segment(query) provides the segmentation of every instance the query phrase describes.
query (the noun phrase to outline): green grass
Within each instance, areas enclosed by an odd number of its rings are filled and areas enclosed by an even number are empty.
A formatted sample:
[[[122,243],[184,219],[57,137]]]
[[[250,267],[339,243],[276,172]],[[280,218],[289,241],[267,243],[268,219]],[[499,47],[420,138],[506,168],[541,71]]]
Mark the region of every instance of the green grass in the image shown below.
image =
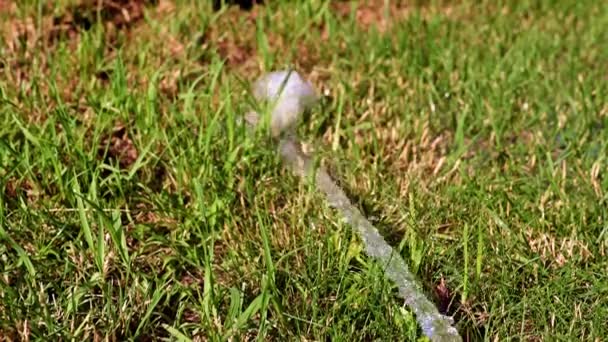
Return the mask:
[[[283,168],[269,139],[251,136],[234,122],[249,106],[245,85],[266,71],[293,65],[328,96],[299,127],[300,136],[325,162],[356,203],[398,250],[438,304],[450,301],[461,334],[471,340],[600,340],[608,335],[608,261],[608,75],[608,7],[599,2],[555,1],[420,2],[400,11],[402,19],[366,28],[355,12],[343,16],[325,1],[272,1],[252,14],[235,9],[213,14],[209,4],[175,0],[171,9],[148,6],[141,18],[125,26],[113,27],[91,9],[92,27],[84,29],[64,15],[75,9],[73,0],[50,5],[22,1],[13,12],[0,12],[3,33],[0,53],[0,336],[15,340],[316,340],[417,340],[421,335],[413,317],[403,306],[377,265],[367,259],[360,241],[321,196]],[[48,34],[54,16],[67,24],[54,35]],[[375,6],[376,19],[387,20],[386,9],[397,7],[388,2],[388,7]],[[445,295],[433,296],[440,287]]]

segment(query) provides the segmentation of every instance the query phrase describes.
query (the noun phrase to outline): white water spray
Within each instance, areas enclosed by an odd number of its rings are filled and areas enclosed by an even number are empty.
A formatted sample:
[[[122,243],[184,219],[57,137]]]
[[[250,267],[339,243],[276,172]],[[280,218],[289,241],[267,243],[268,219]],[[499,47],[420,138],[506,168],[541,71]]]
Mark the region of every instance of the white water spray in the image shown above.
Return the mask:
[[[339,188],[324,169],[315,169],[311,158],[303,153],[293,131],[295,125],[304,111],[311,107],[316,102],[317,98],[314,88],[294,71],[281,71],[268,74],[259,79],[253,86],[253,93],[257,100],[271,102],[270,118],[271,134],[276,137],[283,135],[279,142],[279,153],[285,164],[295,173],[303,178],[312,177],[316,182],[317,188],[325,194],[331,207],[335,208],[343,215],[345,222],[351,225],[359,234],[365,246],[367,254],[377,260],[384,268],[386,277],[392,280],[397,285],[399,295],[412,310],[424,334],[432,341],[462,341],[461,337],[453,326],[453,318],[440,314],[434,304],[426,298],[415,278],[400,255],[389,246],[377,230],[348,199],[343,190]],[[253,125],[259,123],[259,115],[254,112],[246,113],[246,120]]]

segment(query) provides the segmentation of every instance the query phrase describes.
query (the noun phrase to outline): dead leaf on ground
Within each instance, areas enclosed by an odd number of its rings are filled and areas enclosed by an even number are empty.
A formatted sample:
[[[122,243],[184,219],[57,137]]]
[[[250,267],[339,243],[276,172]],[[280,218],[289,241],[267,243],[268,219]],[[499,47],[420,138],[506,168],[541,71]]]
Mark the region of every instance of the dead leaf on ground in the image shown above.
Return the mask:
[[[196,312],[190,309],[186,309],[185,311],[184,309],[183,317],[184,321],[190,323],[197,323],[201,322],[201,320],[200,315]]]
[[[173,70],[162,77],[159,83],[158,87],[161,93],[167,96],[172,97],[177,96],[178,92],[178,81],[181,74],[181,70]]]
[[[25,195],[28,200],[33,193],[33,187],[31,183],[27,180],[20,180],[16,178],[12,177],[7,182],[5,185],[5,195],[7,199],[15,199],[21,195]]]
[[[9,179],[5,186],[5,196],[8,198],[13,199],[17,197],[18,195],[18,190],[19,186],[17,180],[13,178]]]
[[[435,287],[435,296],[438,302],[438,309],[440,313],[452,315],[451,314],[456,311],[455,307],[459,306],[457,304],[456,296],[450,288],[448,287],[444,277],[442,275],[440,282]]]
[[[193,285],[197,285],[202,286],[204,283],[204,276],[198,273],[194,274],[190,272],[188,272],[182,276],[180,282],[183,286],[189,287]]]
[[[175,36],[168,33],[162,32],[161,34],[164,39],[164,45],[168,51],[170,56],[175,59],[176,59],[184,55],[185,48],[184,44]]]

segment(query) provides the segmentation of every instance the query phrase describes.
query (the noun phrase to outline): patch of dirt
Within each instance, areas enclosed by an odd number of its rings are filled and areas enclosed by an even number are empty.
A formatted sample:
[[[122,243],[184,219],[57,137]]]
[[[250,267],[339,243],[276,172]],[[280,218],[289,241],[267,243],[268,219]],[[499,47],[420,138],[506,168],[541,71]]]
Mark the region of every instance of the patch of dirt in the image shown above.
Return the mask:
[[[15,12],[16,8],[16,3],[15,1],[7,0],[0,0],[0,15],[7,14],[11,14]]]
[[[71,40],[77,36],[78,31],[90,29],[98,19],[106,26],[106,32],[111,33],[119,29],[129,28],[143,19],[146,7],[157,6],[157,13],[163,14],[175,6],[169,0],[80,0],[73,5],[66,7],[63,12],[55,16],[51,15],[49,8],[45,6],[45,11],[42,21],[42,26],[40,30],[42,37],[37,37],[32,34],[38,31],[34,29],[34,18],[11,18],[5,22],[2,28],[9,39],[6,39],[7,44],[14,45],[17,37],[23,41],[24,31],[27,31],[29,37],[28,42],[34,41],[31,37],[41,38],[45,41],[56,41],[61,35],[66,34]],[[16,2],[7,0],[0,0],[0,15],[7,13],[12,14],[16,9]],[[13,50],[10,45],[8,50]]]
[[[115,38],[118,31],[130,29],[143,19],[146,7],[163,4],[163,8],[171,7],[165,4],[168,0],[163,1],[153,0],[81,0],[75,4],[66,8],[63,12],[53,17],[47,15],[44,19],[45,23],[43,26],[44,37],[46,41],[55,42],[65,35],[74,46],[78,39],[80,31],[88,31],[99,19],[105,28],[105,36],[111,41]]]
[[[137,160],[139,153],[135,145],[129,136],[125,125],[121,124],[117,124],[111,135],[103,139],[99,149],[102,156],[105,154],[106,147],[109,145],[106,157],[111,161],[118,161],[119,165],[124,168],[129,168]]]
[[[150,5],[156,5],[159,1],[133,0],[83,0],[77,5],[71,8],[64,14],[56,19],[55,23],[65,25],[73,30],[80,29],[88,30],[95,22],[99,18],[106,24],[110,23],[118,28],[129,27],[143,18],[145,6]]]
[[[354,10],[355,19],[358,26],[362,29],[369,29],[373,27],[377,28],[379,32],[383,33],[387,31],[394,22],[402,19],[408,16],[411,10],[410,6],[399,2],[398,4],[392,3],[387,8],[384,4],[384,1],[368,1],[359,3]],[[351,15],[352,6],[352,2],[347,1],[333,2],[331,6],[333,10],[339,17],[346,18]]]
[[[220,10],[222,6],[222,2],[226,5],[237,5],[243,10],[250,10],[257,4],[262,4],[265,2],[262,0],[213,0],[213,10],[216,11]]]
[[[318,44],[317,45],[299,44],[297,48],[298,50],[297,54],[297,58],[295,58],[295,61],[297,68],[307,74],[312,73],[314,69],[320,65],[321,56],[321,52],[322,46]],[[327,40],[322,38],[323,41]]]
[[[381,33],[389,32],[392,26],[396,23],[407,18],[415,11],[419,11],[424,17],[438,13],[442,15],[449,16],[454,12],[453,4],[447,2],[444,4],[440,4],[435,7],[427,5],[417,5],[409,2],[397,1],[390,2],[386,7],[386,1],[382,0],[370,0],[368,1],[362,1],[357,4],[354,10],[354,14],[355,20],[360,29],[367,30],[374,27]],[[341,18],[347,18],[351,15],[352,7],[352,2],[348,1],[335,1],[331,3],[330,7],[337,16]]]
[[[228,39],[224,39],[218,42],[218,54],[223,58],[227,60],[229,66],[234,66],[241,65],[254,56],[255,56],[254,48],[248,45],[241,44],[237,44],[234,40]]]
[[[161,15],[173,7],[169,0],[154,1],[138,0],[82,0],[71,2],[75,4],[63,8],[59,14],[51,11],[49,6],[43,8],[43,15],[39,23],[34,17],[21,17],[9,15],[7,20],[0,19],[0,44],[4,43],[3,50],[5,58],[0,63],[0,68],[8,70],[8,82],[23,86],[24,92],[28,97],[30,90],[30,82],[32,75],[37,74],[48,75],[50,69],[47,63],[47,57],[54,48],[59,40],[66,41],[70,49],[76,49],[79,42],[80,32],[89,29],[99,18],[106,29],[106,38],[111,42],[116,38],[119,29],[130,29],[133,25],[142,21],[146,7],[158,4],[157,14]],[[57,88],[62,90],[63,100],[67,103],[73,101],[69,98],[74,95],[74,88],[78,81],[77,77],[68,77],[69,80],[58,80]],[[54,100],[46,86],[43,82],[40,90],[50,103],[50,111],[54,105]],[[4,10],[13,10],[13,1],[0,0],[0,17]],[[103,82],[109,80],[109,74],[99,73],[99,79]],[[32,118],[40,119],[45,113],[35,113]],[[179,52],[179,46],[169,44],[174,50]],[[37,54],[41,50],[46,52]],[[111,50],[111,44],[107,46]]]
[[[64,35],[71,39],[77,38],[79,30],[89,30],[99,18],[106,27],[107,34],[111,37],[113,32],[119,29],[129,28],[143,19],[145,8],[154,5],[159,5],[157,12],[161,14],[172,8],[172,4],[167,0],[109,0],[82,0],[76,4],[68,7],[60,14],[55,16],[49,15],[44,15],[41,21],[41,27],[38,31],[35,25],[35,21],[33,17],[21,18],[13,18],[5,21],[1,27],[6,45],[9,52],[17,52],[19,47],[23,47],[26,52],[31,49],[39,42],[45,43],[54,42]],[[0,15],[5,11],[15,11],[11,1],[0,0]],[[43,32],[39,36],[38,32]]]
[[[226,60],[228,66],[232,68],[238,68],[240,73],[246,73],[258,67],[256,45],[256,18],[258,14],[258,7],[254,6],[252,10],[247,14],[235,7],[230,8],[221,16],[215,24],[209,27],[199,40],[202,50],[214,50],[222,59]],[[210,56],[204,53],[201,62],[206,63]],[[240,22],[245,15],[246,21],[245,26]]]

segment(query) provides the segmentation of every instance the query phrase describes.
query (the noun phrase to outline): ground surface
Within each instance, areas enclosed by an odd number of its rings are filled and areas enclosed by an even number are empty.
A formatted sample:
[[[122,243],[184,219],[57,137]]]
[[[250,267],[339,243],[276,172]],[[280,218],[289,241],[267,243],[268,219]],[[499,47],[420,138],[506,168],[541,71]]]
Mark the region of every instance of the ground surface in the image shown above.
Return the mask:
[[[319,195],[282,168],[269,140],[250,136],[233,121],[248,108],[247,84],[264,72],[293,65],[327,96],[299,129],[300,136],[325,162],[356,203],[404,257],[442,311],[455,315],[460,332],[468,339],[601,340],[608,335],[608,175],[608,8],[599,1],[534,1],[470,2],[412,1],[403,6],[377,0],[356,4],[318,1],[269,1],[248,11],[235,7],[213,14],[210,2],[160,0],[149,5],[137,0],[63,1],[50,2],[0,0],[0,336],[10,340],[168,340],[407,340],[421,337],[411,313],[404,309],[379,269],[365,257],[359,240]]]

